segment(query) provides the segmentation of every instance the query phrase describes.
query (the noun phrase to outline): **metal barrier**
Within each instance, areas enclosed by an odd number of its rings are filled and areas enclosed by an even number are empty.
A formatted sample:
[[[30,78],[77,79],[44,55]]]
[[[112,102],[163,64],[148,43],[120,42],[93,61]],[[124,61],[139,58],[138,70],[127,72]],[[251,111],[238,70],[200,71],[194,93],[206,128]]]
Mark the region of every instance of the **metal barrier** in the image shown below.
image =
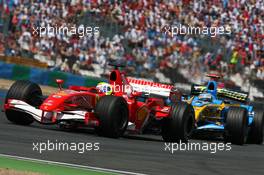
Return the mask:
[[[14,64],[10,64],[0,61],[0,78],[2,78],[14,80],[29,80],[36,83],[43,85],[45,85],[57,87],[56,81],[54,80],[58,79],[62,79],[65,81],[64,86],[67,87],[70,85],[89,86],[96,86],[99,82],[103,81],[107,81],[105,79],[101,79],[92,77],[84,77],[68,73],[57,71],[53,71],[42,69],[30,67],[19,65]]]

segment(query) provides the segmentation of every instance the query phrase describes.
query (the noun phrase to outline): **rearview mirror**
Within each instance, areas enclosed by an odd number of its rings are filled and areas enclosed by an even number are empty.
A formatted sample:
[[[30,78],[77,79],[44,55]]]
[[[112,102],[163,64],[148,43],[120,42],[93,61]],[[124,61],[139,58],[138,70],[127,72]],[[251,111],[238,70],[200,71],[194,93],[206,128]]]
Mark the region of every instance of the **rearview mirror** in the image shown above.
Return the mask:
[[[60,79],[56,79],[56,83],[57,83],[60,90],[62,90],[62,86],[64,82],[64,80]]]

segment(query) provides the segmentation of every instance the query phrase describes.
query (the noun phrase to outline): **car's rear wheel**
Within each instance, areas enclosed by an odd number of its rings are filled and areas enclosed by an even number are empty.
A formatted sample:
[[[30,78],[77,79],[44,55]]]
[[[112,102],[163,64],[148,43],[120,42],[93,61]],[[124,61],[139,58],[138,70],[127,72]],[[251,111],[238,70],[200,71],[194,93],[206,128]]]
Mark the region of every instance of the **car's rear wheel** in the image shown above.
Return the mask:
[[[19,80],[14,83],[13,84],[8,91],[5,99],[5,103],[7,103],[9,99],[15,99],[23,101],[33,106],[38,107],[42,102],[41,98],[42,96],[42,92],[40,87],[36,84],[29,81],[23,80]],[[30,125],[34,120],[32,116],[26,113],[14,110],[8,109],[5,112],[7,119],[12,122],[16,124],[25,125]]]
[[[249,137],[248,139],[250,143],[258,144],[262,144],[263,143],[264,131],[264,111],[260,110],[256,110],[255,113],[253,120],[253,122],[250,128]]]
[[[99,125],[96,129],[96,131],[99,135],[107,137],[116,138],[121,137],[124,133],[127,127],[128,123],[128,119],[129,113],[127,103],[125,99],[121,97],[111,96],[112,95],[108,95],[103,97],[101,97],[96,106],[95,113],[97,117],[99,120]]]
[[[225,131],[225,138],[226,142],[230,142],[234,144],[242,145],[246,142],[248,133],[248,113],[246,109],[245,108],[237,107],[230,107],[227,113]]]
[[[193,107],[189,104],[184,102],[180,102],[173,104],[170,111],[169,117],[163,119],[162,130],[162,137],[165,142],[179,142],[180,140],[183,142],[187,142],[189,139],[194,128],[195,119],[194,115],[195,116]]]

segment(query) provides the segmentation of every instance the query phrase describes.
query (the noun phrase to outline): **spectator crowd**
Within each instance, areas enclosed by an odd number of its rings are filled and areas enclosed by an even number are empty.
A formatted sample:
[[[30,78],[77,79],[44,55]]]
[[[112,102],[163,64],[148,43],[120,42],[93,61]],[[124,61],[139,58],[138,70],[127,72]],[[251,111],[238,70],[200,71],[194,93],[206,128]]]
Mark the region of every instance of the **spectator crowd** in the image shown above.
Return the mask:
[[[234,74],[239,74],[246,79],[250,77],[264,80],[264,0],[146,0],[126,0],[122,1],[114,0],[38,0],[34,1],[26,0],[0,0],[0,55],[29,57],[46,62],[53,69],[80,74],[80,70],[94,70],[92,64],[98,64],[103,70],[108,60],[125,60],[128,66],[127,71],[133,75],[150,78],[158,71],[169,69],[181,69],[188,70],[189,77],[201,77],[205,71],[217,70],[228,78]],[[32,34],[32,28],[36,26],[66,26],[83,25],[78,22],[86,18],[88,13],[108,20],[122,27],[122,30],[110,37],[104,36],[104,31],[100,31],[100,34],[87,37],[80,37],[76,35],[70,35],[63,33],[39,37]],[[231,34],[212,37],[208,35],[177,35],[172,37],[163,31],[165,26],[180,26],[178,25],[204,27],[231,27]],[[9,24],[5,32],[5,24]]]

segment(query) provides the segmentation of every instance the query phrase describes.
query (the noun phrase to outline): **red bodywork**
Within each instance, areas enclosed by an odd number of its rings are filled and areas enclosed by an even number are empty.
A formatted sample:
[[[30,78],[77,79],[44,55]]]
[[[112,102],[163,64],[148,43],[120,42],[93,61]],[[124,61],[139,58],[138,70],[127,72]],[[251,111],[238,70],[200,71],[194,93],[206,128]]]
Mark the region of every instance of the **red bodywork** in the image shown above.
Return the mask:
[[[161,98],[146,98],[145,101],[139,101],[138,98],[142,96],[142,92],[131,91],[129,90],[134,88],[130,85],[131,79],[129,81],[126,77],[124,72],[120,72],[117,68],[111,72],[109,77],[109,81],[113,88],[113,95],[117,96],[121,96],[126,99],[128,105],[129,111],[129,122],[134,123],[136,131],[140,131],[147,121],[150,116],[154,116],[156,120],[160,120],[165,117],[168,117],[170,109],[170,107],[169,106],[165,106],[165,101]],[[169,85],[157,84],[154,85],[157,86],[162,85],[167,88],[173,88]],[[154,84],[150,84],[146,83],[146,85],[152,86]],[[117,86],[122,88],[114,88],[117,87]],[[125,91],[127,90],[128,92]]]
[[[61,89],[63,80],[57,80],[60,90],[56,93],[52,94],[47,98],[44,101],[39,108],[42,112],[40,122],[44,124],[47,123],[58,123],[60,113],[66,113],[72,111],[85,111],[85,117],[84,121],[81,121],[82,124],[96,126],[100,125],[100,123],[96,116],[94,111],[96,104],[100,97],[105,96],[105,93],[101,92],[95,87],[71,86],[67,89]],[[129,111],[129,122],[133,123],[135,127],[133,131],[140,132],[145,125],[148,121],[150,117],[154,118],[157,120],[161,120],[161,119],[169,116],[170,108],[169,106],[166,106],[164,100],[161,98],[156,98],[144,97],[142,101],[137,99],[142,98],[142,92],[138,92],[134,91],[125,75],[125,73],[120,71],[120,70],[116,68],[109,74],[109,82],[113,88],[112,95],[119,96],[123,97],[127,102]],[[47,113],[51,113],[52,117],[48,120],[43,116]],[[173,88],[169,85],[155,84],[155,86],[159,85],[163,86],[167,88]],[[5,109],[13,108],[8,102],[5,106]],[[116,88],[119,86],[119,89]]]

